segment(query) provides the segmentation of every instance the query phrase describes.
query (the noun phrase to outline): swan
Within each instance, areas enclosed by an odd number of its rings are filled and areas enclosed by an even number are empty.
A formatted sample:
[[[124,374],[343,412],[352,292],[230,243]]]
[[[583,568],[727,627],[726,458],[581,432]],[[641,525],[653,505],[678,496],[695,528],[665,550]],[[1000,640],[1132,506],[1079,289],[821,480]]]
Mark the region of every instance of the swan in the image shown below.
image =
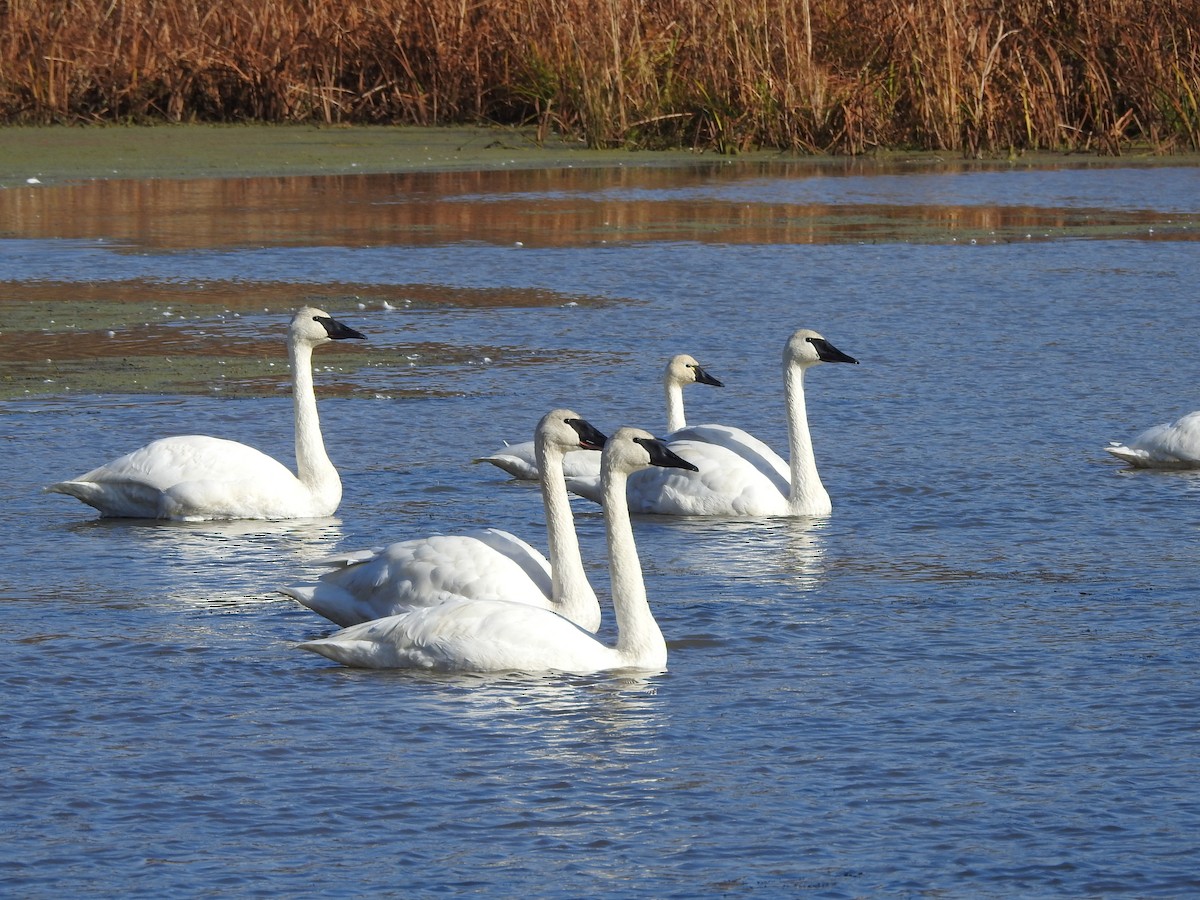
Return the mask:
[[[448,602],[353,626],[321,639],[304,642],[297,646],[348,666],[371,668],[411,668],[449,672],[561,672],[581,674],[616,669],[664,670],[667,658],[666,643],[649,607],[626,500],[628,474],[650,465],[689,468],[691,464],[672,453],[665,445],[640,429],[621,428],[608,440],[602,453],[605,522],[613,601],[618,632],[615,646],[608,646],[550,610],[499,600],[480,599]]]
[[[584,570],[571,507],[562,472],[564,453],[583,447],[600,450],[607,438],[571,409],[555,409],[540,419],[535,434],[539,467],[547,476],[541,480],[550,562],[533,547],[506,531],[487,529],[459,535],[438,535],[394,543],[380,550],[364,551],[321,561],[342,566],[321,576],[316,585],[284,588],[282,592],[342,627],[393,615],[411,607],[432,606],[450,599],[484,598],[524,603],[555,611],[588,631],[595,632],[601,624],[601,608]]]
[[[288,331],[288,348],[294,407],[297,475],[274,459],[244,444],[203,435],[187,435],[162,438],[81,476],[49,486],[44,490],[71,495],[99,510],[103,517],[155,518],[188,521],[326,517],[335,513],[343,493],[338,473],[327,456],[320,431],[313,381],[311,359],[314,348],[331,340],[366,339],[363,334],[335,320],[322,310],[306,306],[292,317]]]
[[[683,388],[692,384],[702,384],[723,387],[723,383],[705,370],[695,358],[687,354],[679,354],[670,359],[664,371],[663,380],[667,410],[667,432],[674,432],[686,426],[683,395]],[[478,458],[474,462],[489,462],[519,480],[537,480],[539,476],[533,441],[506,443],[503,448],[487,456]],[[568,477],[594,477],[599,488],[600,453],[578,450],[567,454],[564,463],[564,474]],[[661,440],[671,439],[668,433]]]
[[[1152,427],[1143,432],[1127,445],[1113,444],[1104,448],[1107,452],[1135,467],[1142,468],[1177,469],[1200,468],[1200,411],[1194,411],[1169,424],[1163,424]]]
[[[688,516],[760,517],[765,516],[822,516],[831,513],[832,503],[818,475],[807,419],[802,379],[807,369],[822,362],[858,363],[815,331],[801,328],[789,337],[783,353],[785,395],[787,399],[790,464],[783,460],[766,444],[741,429],[720,425],[689,426],[673,433],[667,443],[671,450],[695,464],[695,472],[654,469],[634,473],[629,480],[629,505],[632,512]],[[598,503],[601,493],[598,480],[590,477],[567,478],[568,489]]]

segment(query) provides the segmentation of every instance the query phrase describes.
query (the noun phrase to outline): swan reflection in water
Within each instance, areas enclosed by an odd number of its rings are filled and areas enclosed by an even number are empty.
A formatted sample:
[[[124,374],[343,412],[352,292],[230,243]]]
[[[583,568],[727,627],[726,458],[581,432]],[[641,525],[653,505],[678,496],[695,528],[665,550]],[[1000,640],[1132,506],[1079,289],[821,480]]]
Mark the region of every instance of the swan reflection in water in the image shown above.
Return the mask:
[[[656,517],[641,518],[638,523],[644,545],[653,548],[653,564],[662,569],[707,574],[730,581],[750,581],[757,585],[783,585],[791,591],[813,591],[820,586],[826,573],[825,533],[829,522],[822,518],[710,519]],[[774,599],[778,592],[759,588],[752,593],[765,599]]]
[[[75,535],[91,538],[104,545],[93,551],[90,578],[98,568],[120,585],[121,593],[169,600],[202,607],[222,607],[284,602],[275,592],[278,579],[271,574],[282,562],[291,559],[294,565],[302,565],[315,558],[332,554],[343,538],[342,519],[334,517],[308,519],[183,522],[164,520],[101,518],[72,523],[67,530]]]
[[[397,721],[422,721],[428,724],[406,736],[404,754],[412,754],[415,742],[426,742],[431,746],[475,747],[491,760],[483,774],[494,772],[498,761],[491,755],[505,748],[520,748],[513,758],[501,761],[506,770],[551,759],[579,772],[623,767],[631,754],[641,757],[658,753],[661,732],[666,726],[663,704],[671,692],[662,688],[669,674],[628,671],[610,671],[587,675],[544,673],[439,673],[409,669],[362,669],[333,667],[311,669],[313,677],[350,678],[377,685],[383,695],[402,697],[403,713],[396,713]],[[480,742],[481,730],[496,739]],[[379,707],[380,716],[388,715],[384,707]]]

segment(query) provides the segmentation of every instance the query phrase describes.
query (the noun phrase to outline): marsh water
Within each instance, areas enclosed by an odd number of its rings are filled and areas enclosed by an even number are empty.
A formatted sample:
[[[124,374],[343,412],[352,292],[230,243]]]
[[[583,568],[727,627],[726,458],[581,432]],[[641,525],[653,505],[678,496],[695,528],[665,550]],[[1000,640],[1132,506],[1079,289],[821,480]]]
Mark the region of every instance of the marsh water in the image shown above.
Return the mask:
[[[226,180],[116,181],[18,187],[0,192],[0,371],[4,565],[0,569],[0,713],[5,779],[0,801],[0,885],[8,896],[731,896],[894,897],[1185,896],[1200,893],[1200,473],[1128,472],[1101,447],[1200,407],[1200,170],[1184,166],[842,167],[701,162],[691,165]],[[782,451],[786,437],[779,358],[789,332],[811,326],[861,365],[817,367],[805,381],[818,464],[835,507],[828,519],[725,521],[641,517],[634,523],[652,606],[670,645],[664,674],[454,676],[347,670],[294,647],[334,628],[274,590],[315,577],[320,556],[438,532],[495,524],[545,547],[538,491],[471,459],[530,432],[546,409],[568,404],[605,431],[627,423],[662,429],[661,369],[671,354],[689,351],[726,385],[688,389],[689,421],[739,424]],[[315,302],[370,336],[366,344],[317,351],[322,428],[346,489],[336,519],[283,523],[176,524],[98,519],[87,506],[40,489],[166,434],[200,432],[242,440],[290,463],[292,426],[282,337],[289,309]],[[593,584],[607,592],[601,515],[579,500],[576,517]]]

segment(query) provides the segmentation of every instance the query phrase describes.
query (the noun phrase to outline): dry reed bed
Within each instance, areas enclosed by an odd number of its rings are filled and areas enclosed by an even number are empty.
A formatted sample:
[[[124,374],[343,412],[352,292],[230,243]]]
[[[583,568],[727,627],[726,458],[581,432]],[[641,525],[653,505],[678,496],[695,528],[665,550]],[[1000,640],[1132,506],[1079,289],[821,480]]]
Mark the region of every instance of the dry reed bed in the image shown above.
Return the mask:
[[[952,150],[971,155],[1038,149],[1119,152],[1137,142],[1162,152],[1200,149],[1200,0],[577,0],[90,0],[0,0],[0,122],[241,121],[434,124],[494,121],[581,136],[593,146],[703,146],[728,151],[757,147],[859,154],[877,147]]]

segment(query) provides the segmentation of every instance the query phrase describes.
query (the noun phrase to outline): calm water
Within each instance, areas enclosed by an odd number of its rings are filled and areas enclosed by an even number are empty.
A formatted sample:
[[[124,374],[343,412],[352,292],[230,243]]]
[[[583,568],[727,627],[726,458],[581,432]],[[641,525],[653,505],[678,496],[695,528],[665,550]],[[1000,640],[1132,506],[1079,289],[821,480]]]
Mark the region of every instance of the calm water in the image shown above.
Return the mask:
[[[5,192],[4,309],[89,289],[146,301],[190,288],[226,298],[172,333],[271,344],[292,305],[315,298],[370,336],[362,367],[328,375],[321,420],[346,490],[337,520],[283,524],[181,525],[98,521],[82,504],[38,490],[161,435],[197,431],[237,438],[290,461],[290,400],[273,383],[242,395],[90,392],[86,383],[0,404],[6,563],[0,571],[0,716],[5,774],[0,811],[0,887],[11,896],[109,895],[694,896],[1182,896],[1200,893],[1200,616],[1200,474],[1128,472],[1105,458],[1101,446],[1200,407],[1199,172],[1186,168],[821,174],[714,166],[706,169],[91,185]],[[689,419],[744,425],[780,449],[786,445],[778,360],[787,334],[813,326],[863,365],[817,368],[806,381],[818,461],[836,509],[828,520],[731,522],[642,518],[635,524],[652,604],[670,644],[669,672],[653,677],[449,677],[345,670],[293,647],[332,628],[272,590],[315,573],[309,562],[329,552],[480,524],[505,526],[544,546],[537,492],[469,460],[529,431],[546,409],[568,403],[602,428],[663,425],[659,371],[669,354],[690,351],[728,386],[688,391]],[[596,585],[606,591],[601,517],[580,504],[579,527]],[[19,352],[11,329],[0,327],[0,355]],[[18,335],[24,353],[52,334]]]

